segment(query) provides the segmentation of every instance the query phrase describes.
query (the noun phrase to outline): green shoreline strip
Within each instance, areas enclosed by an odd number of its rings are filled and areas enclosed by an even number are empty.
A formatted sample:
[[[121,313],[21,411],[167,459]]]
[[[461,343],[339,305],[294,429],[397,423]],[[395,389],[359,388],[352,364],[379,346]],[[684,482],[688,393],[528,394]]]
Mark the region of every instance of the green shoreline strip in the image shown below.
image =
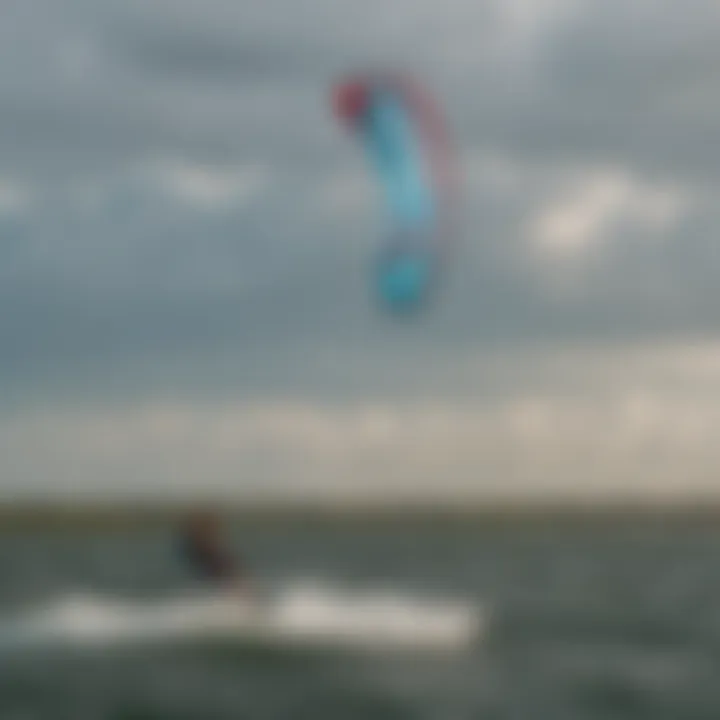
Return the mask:
[[[437,503],[384,505],[368,503],[343,504],[337,503],[252,504],[202,503],[195,505],[138,503],[134,504],[78,504],[73,506],[56,504],[0,504],[0,531],[12,529],[120,529],[174,524],[188,511],[203,508],[218,509],[229,522],[246,526],[293,525],[336,525],[340,527],[375,525],[447,525],[488,527],[508,525],[587,526],[657,524],[672,526],[720,526],[720,500],[671,503],[628,502],[582,503],[499,503],[454,505]]]

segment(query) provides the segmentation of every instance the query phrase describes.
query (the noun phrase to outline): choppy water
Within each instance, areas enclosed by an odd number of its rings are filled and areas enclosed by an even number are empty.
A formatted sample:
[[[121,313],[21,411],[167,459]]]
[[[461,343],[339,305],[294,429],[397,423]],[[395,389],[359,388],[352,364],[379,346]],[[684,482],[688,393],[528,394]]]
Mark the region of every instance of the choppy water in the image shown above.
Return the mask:
[[[471,599],[491,608],[492,621],[486,641],[468,656],[442,658],[245,652],[230,647],[102,648],[89,651],[0,654],[0,719],[121,720],[276,718],[413,718],[435,720],[490,718],[573,720],[592,718],[714,719],[720,717],[720,530],[553,530],[517,527],[503,530],[439,529],[274,529],[237,533],[234,539],[269,583],[312,577],[351,587],[392,587],[407,593],[438,593]],[[151,597],[187,587],[187,580],[173,553],[172,537],[160,530],[130,533],[21,533],[0,535],[1,616],[25,607],[41,605],[69,592],[138,593]]]

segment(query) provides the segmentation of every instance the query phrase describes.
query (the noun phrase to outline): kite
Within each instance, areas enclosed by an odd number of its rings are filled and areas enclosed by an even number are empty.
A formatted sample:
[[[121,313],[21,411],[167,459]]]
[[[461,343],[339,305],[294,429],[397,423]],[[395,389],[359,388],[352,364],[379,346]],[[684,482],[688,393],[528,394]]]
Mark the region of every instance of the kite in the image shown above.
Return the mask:
[[[448,134],[440,112],[428,93],[412,80],[402,76],[368,76],[348,77],[333,87],[333,104],[336,115],[357,137],[371,161],[382,188],[390,224],[389,238],[381,245],[375,269],[374,282],[377,292],[385,307],[392,312],[405,314],[420,309],[433,293],[454,230],[453,214],[455,178]]]

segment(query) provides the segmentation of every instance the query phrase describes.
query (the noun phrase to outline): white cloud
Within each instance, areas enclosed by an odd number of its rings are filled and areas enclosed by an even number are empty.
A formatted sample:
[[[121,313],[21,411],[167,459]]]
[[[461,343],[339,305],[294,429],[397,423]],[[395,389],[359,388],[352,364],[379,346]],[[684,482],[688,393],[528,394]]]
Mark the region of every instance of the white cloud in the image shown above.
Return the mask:
[[[23,214],[29,210],[33,201],[31,189],[25,184],[19,181],[9,178],[0,178],[0,215],[19,215]]]
[[[0,431],[6,493],[45,488],[47,493],[88,492],[102,496],[221,493],[232,496],[261,492],[291,496],[358,497],[426,496],[451,498],[640,496],[658,498],[720,492],[711,478],[720,458],[717,430],[720,425],[720,347],[709,344],[597,351],[589,348],[506,359],[506,389],[496,397],[434,398],[394,401],[378,399],[325,403],[306,399],[198,405],[167,402],[98,409],[29,413],[4,419]],[[497,373],[496,360],[478,361],[475,374]]]
[[[474,191],[485,193],[489,192],[510,195],[516,195],[527,191],[529,178],[533,172],[533,168],[527,163],[520,163],[517,159],[505,154],[495,152],[490,148],[481,147],[465,154],[463,161],[466,171],[467,182]]]
[[[224,210],[234,207],[244,207],[254,200],[264,189],[268,181],[268,170],[260,165],[248,165],[238,168],[226,168],[195,164],[184,160],[157,161],[150,169],[150,176],[160,189],[170,197],[196,209],[211,211]]]
[[[81,83],[95,77],[102,71],[101,67],[104,59],[98,49],[90,34],[78,32],[67,37],[62,38],[55,49],[55,64],[61,79],[70,84]]]
[[[549,253],[564,256],[582,255],[616,238],[617,229],[626,226],[654,234],[670,230],[685,212],[688,203],[686,194],[679,189],[650,183],[634,177],[621,167],[570,173],[530,221],[527,232],[533,245]]]
[[[373,188],[367,176],[356,172],[336,175],[319,185],[315,199],[318,213],[334,217],[345,217],[357,215],[360,211],[369,209],[373,200],[379,202],[381,198],[377,192],[373,193]]]
[[[500,18],[500,27],[495,39],[497,51],[518,60],[522,59],[529,63],[541,52],[547,50],[547,44],[576,15],[581,5],[575,0],[509,0],[496,4],[496,11]]]

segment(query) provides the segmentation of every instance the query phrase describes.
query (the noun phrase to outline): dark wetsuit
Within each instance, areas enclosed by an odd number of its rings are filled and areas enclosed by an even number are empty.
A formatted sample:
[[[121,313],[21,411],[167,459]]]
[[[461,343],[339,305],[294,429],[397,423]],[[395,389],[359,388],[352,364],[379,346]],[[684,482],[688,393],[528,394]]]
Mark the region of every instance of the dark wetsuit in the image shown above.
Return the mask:
[[[242,574],[240,564],[224,550],[211,538],[195,535],[191,533],[184,533],[180,540],[180,555],[202,579],[217,582],[222,582],[239,580]]]

